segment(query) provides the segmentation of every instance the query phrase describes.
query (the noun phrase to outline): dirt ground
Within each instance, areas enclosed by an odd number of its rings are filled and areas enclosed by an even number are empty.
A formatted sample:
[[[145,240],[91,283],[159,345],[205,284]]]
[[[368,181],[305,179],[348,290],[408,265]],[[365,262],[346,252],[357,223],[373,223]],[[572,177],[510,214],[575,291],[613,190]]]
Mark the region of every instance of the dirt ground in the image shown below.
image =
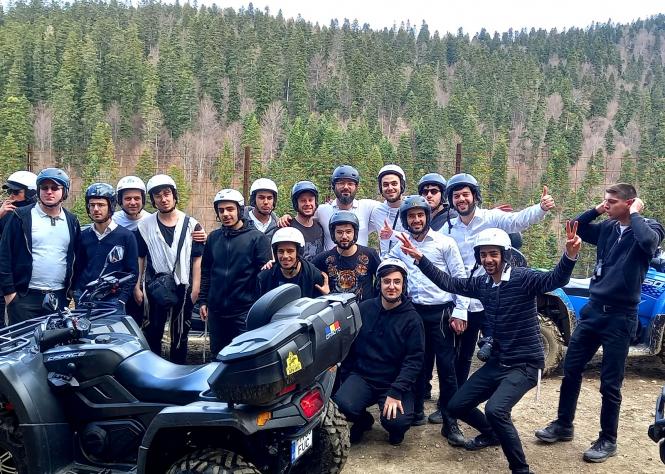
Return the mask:
[[[582,460],[582,453],[598,435],[600,398],[599,389],[600,358],[596,357],[586,372],[579,400],[575,426],[575,438],[572,442],[544,445],[537,441],[533,434],[535,429],[545,426],[556,414],[561,376],[557,375],[543,379],[540,402],[535,401],[536,389],[529,392],[513,410],[513,419],[521,437],[530,467],[535,473],[573,472],[578,473],[664,473],[665,469],[659,458],[658,447],[647,436],[648,425],[653,421],[656,399],[665,380],[665,367],[659,358],[639,355],[629,357],[624,384],[617,455],[603,464],[588,464]],[[440,425],[428,425],[412,428],[406,435],[404,443],[397,448],[387,444],[387,434],[377,423],[360,444],[353,446],[344,473],[402,473],[407,472],[430,473],[486,473],[509,472],[507,463],[500,448],[490,448],[475,453],[450,447],[439,432]],[[460,423],[466,437],[476,436],[476,431],[464,424]],[[426,413],[434,411],[434,402],[428,402]],[[378,420],[378,410],[373,413]]]

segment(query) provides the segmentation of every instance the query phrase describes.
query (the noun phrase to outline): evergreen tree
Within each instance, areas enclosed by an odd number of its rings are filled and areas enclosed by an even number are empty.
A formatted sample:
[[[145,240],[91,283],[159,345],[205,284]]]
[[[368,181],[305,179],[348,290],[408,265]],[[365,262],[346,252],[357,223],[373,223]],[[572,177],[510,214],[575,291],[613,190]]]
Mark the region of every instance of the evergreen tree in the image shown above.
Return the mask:
[[[490,170],[488,191],[489,193],[489,201],[493,203],[499,203],[506,199],[506,190],[508,150],[506,137],[502,135],[495,146],[494,152],[491,157],[489,166]]]
[[[146,148],[140,154],[137,162],[135,167],[134,174],[145,182],[146,182],[153,176],[157,173],[157,166],[152,153],[150,149]]]
[[[243,149],[248,146],[250,147],[251,160],[250,163],[250,181],[253,181],[258,178],[265,176],[265,170],[263,168],[261,160],[261,144],[260,127],[255,114],[251,113],[246,116],[243,120],[243,126],[242,145]]]
[[[232,188],[235,170],[233,155],[231,147],[228,141],[224,141],[224,143],[215,165],[214,174],[214,181],[220,189]]]
[[[175,164],[172,164],[167,170],[166,174],[172,178],[176,184],[178,199],[178,208],[184,211],[188,207],[192,191],[191,185],[186,179],[182,167]]]

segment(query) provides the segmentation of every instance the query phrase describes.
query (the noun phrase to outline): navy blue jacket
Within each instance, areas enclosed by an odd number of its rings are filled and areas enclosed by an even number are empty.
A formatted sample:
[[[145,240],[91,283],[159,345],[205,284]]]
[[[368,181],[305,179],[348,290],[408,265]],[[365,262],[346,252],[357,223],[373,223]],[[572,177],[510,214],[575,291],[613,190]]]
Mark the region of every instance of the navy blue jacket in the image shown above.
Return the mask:
[[[0,244],[0,288],[3,294],[7,295],[16,292],[26,292],[32,275],[32,222],[31,211],[36,204],[17,208],[13,212],[12,217],[5,226]],[[67,251],[67,267],[65,279],[65,288],[67,295],[72,288],[73,270],[77,246],[80,238],[80,225],[75,215],[63,208],[70,233],[70,240]]]
[[[630,226],[620,235],[620,223],[612,218],[598,223],[592,223],[600,214],[593,207],[575,219],[579,222],[578,235],[586,242],[597,246],[597,261],[602,261],[601,277],[592,278],[590,284],[590,299],[600,304],[635,309],[641,300],[641,287],[651,260],[654,256],[660,242],[665,236],[665,231],[659,222],[642,217],[639,213],[632,213]]]
[[[74,289],[83,291],[86,285],[99,277],[106,262],[108,254],[114,246],[118,245],[124,248],[123,260],[115,263],[109,263],[104,272],[108,273],[116,271],[134,274],[134,278],[124,283],[116,297],[125,304],[131,295],[137,279],[138,271],[138,254],[136,238],[132,232],[119,225],[100,241],[91,226],[81,232],[81,239],[77,251]]]

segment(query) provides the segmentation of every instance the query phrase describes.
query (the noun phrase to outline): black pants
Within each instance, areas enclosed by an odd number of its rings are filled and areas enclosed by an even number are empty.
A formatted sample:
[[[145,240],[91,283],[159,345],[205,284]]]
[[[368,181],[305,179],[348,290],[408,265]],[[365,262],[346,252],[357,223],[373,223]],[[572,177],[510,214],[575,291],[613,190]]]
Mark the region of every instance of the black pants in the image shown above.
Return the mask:
[[[219,313],[209,312],[208,321],[208,326],[210,338],[210,351],[213,358],[225,347],[230,344],[233,338],[246,331],[246,324],[247,312],[235,315],[224,315]]]
[[[427,361],[435,361],[437,369],[439,386],[439,397],[437,405],[445,409],[449,401],[457,390],[457,381],[455,373],[456,345],[456,336],[449,326],[447,320],[452,310],[453,304],[428,306],[422,305],[414,305],[423,321],[425,333],[425,362],[424,367],[416,383],[414,409],[416,413],[424,412],[424,396],[432,371],[432,367],[427,368]]]
[[[378,402],[381,414],[380,421],[385,430],[392,434],[404,434],[410,428],[414,415],[414,405],[413,394],[409,392],[403,394],[401,400],[404,413],[397,412],[397,417],[389,420],[383,416],[383,409],[389,387],[378,387],[356,374],[351,373],[343,382],[333,398],[340,410],[350,422],[354,423],[366,419],[368,415],[366,408]]]
[[[148,302],[149,308],[148,319],[144,321],[143,330],[151,350],[161,356],[163,335],[166,322],[170,320],[169,330],[171,339],[169,361],[179,364],[185,364],[188,346],[188,334],[190,329],[193,306],[190,287],[183,285],[176,286],[178,301],[173,307],[164,307],[148,295]]]
[[[634,336],[637,328],[637,310],[603,312],[603,306],[590,302],[580,310],[580,319],[569,343],[563,366],[564,376],[561,386],[558,414],[558,421],[565,426],[571,426],[574,420],[577,402],[582,382],[582,375],[586,365],[602,345],[603,351],[600,379],[601,378],[600,392],[602,396],[600,419],[601,428],[600,437],[616,443],[621,399],[621,388],[624,376],[625,364],[631,340]]]
[[[511,415],[512,409],[527,392],[537,384],[537,375],[538,371],[536,367],[524,364],[509,367],[500,365],[497,361],[490,360],[473,374],[460,388],[448,405],[448,411],[451,416],[462,420],[482,433],[490,436],[494,435],[499,439],[503,451],[508,461],[510,469],[517,472],[529,472],[519,435],[512,422]],[[478,405],[487,400],[484,413],[478,409]]]
[[[466,329],[458,338],[458,347],[457,356],[455,364],[455,368],[458,388],[467,380],[469,375],[473,357],[475,353],[478,340],[478,336],[485,319],[485,312],[482,310],[478,312],[468,312],[467,325]]]
[[[50,314],[52,311],[42,307],[45,296],[45,291],[29,289],[25,293],[17,292],[13,300],[7,305],[6,309],[8,314],[9,324],[14,324],[34,318]],[[68,306],[69,302],[65,295],[65,290],[52,291],[58,299],[58,308],[62,309]]]
[[[5,320],[6,316],[4,296],[0,299],[0,328],[4,328],[6,326],[6,322]]]
[[[143,322],[144,316],[144,304],[139,305],[134,298],[133,293],[129,297],[125,307],[126,314],[132,317],[139,326],[141,326]]]

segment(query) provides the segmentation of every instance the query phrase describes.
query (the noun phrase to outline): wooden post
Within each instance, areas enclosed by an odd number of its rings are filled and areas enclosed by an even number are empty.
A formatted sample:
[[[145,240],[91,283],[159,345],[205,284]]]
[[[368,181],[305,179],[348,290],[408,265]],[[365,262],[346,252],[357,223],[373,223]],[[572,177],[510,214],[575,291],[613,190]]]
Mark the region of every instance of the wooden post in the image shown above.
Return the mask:
[[[462,144],[457,142],[456,146],[455,165],[455,174],[457,174],[461,173],[462,148]]]
[[[250,146],[246,146],[244,150],[244,156],[243,179],[243,195],[245,198],[245,202],[248,203],[249,201],[249,192],[250,182],[249,184],[250,174],[251,150]]]

